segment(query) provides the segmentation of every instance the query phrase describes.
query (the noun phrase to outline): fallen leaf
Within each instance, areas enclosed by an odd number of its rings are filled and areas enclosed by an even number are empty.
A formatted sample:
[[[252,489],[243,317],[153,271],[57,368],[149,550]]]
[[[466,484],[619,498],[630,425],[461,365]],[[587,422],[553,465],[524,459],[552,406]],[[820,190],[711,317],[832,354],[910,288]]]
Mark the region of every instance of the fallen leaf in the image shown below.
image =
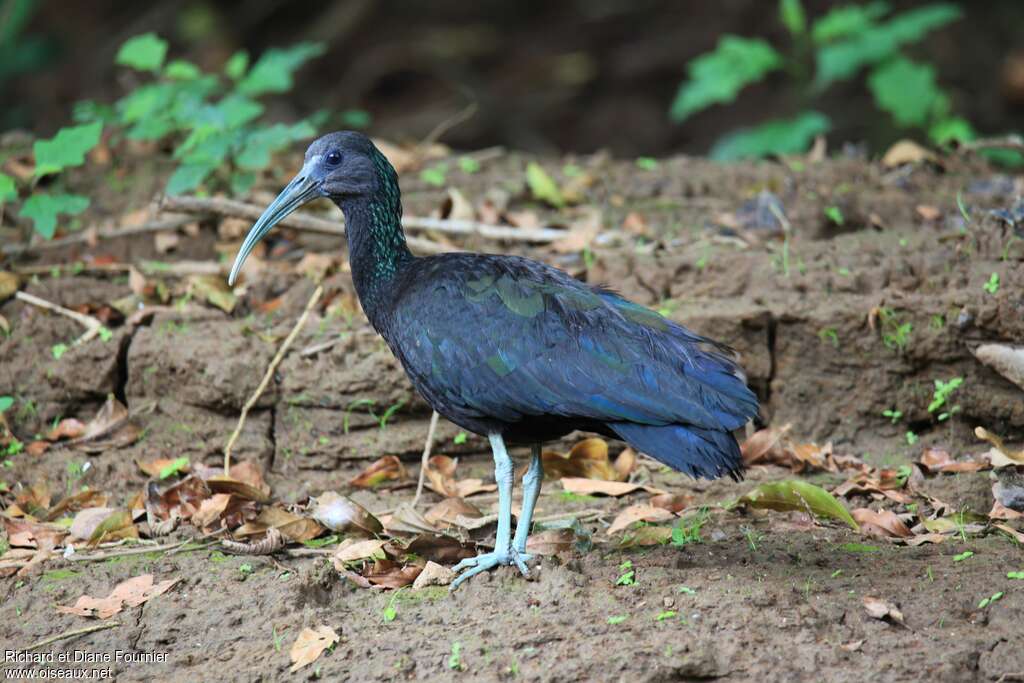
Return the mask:
[[[767,428],[759,430],[749,437],[740,447],[743,463],[749,466],[757,463],[779,445],[780,441],[792,427],[788,423],[782,427],[776,428]]]
[[[74,439],[78,438],[84,434],[86,429],[85,424],[74,418],[65,418],[59,422],[56,426],[47,432],[45,438],[50,441],[56,441],[64,439]]]
[[[602,227],[602,215],[599,209],[589,207],[580,211],[580,216],[569,224],[569,229],[566,235],[551,243],[549,247],[553,252],[562,254],[579,252],[589,247],[600,232]]]
[[[8,542],[12,547],[37,548],[47,545],[51,548],[61,544],[68,533],[67,529],[54,524],[32,521],[33,520],[11,518],[5,514],[0,514],[0,520],[8,537]]]
[[[15,498],[15,503],[7,509],[7,514],[11,516],[28,516],[36,518],[45,518],[51,502],[51,493],[46,482],[41,481],[20,491]]]
[[[576,541],[576,535],[573,529],[566,528],[560,529],[549,529],[528,536],[526,549],[529,554],[543,556],[551,556],[572,551]]]
[[[424,532],[412,538],[404,548],[404,553],[411,553],[427,560],[443,563],[451,563],[476,555],[475,544],[471,543],[464,543],[457,539],[447,535],[428,532]]]
[[[109,500],[109,496],[105,493],[96,489],[87,489],[66,497],[57,504],[48,510],[46,517],[46,521],[53,521],[68,512],[76,512],[88,508],[96,508],[105,506]]]
[[[980,345],[972,351],[976,358],[987,365],[1020,388],[1024,389],[1024,347],[1001,344],[988,343]],[[995,436],[980,427],[975,430],[978,437],[988,440],[987,436]],[[1024,451],[1015,453],[1019,458],[1013,458],[1019,463],[1024,463]],[[986,435],[982,436],[979,430]],[[996,447],[1001,449],[1001,445]]]
[[[452,569],[432,561],[428,561],[413,583],[413,589],[418,590],[430,586],[437,586],[449,585],[454,579],[456,575]]]
[[[545,202],[556,208],[562,208],[566,202],[557,184],[543,167],[532,161],[527,164],[526,175],[526,180],[534,199]]]
[[[613,462],[613,466],[617,474],[618,481],[626,481],[637,466],[637,454],[633,449],[626,447]]]
[[[154,236],[154,248],[159,254],[164,254],[176,248],[180,241],[180,235],[175,231],[157,231]]]
[[[90,539],[100,524],[116,511],[114,508],[102,507],[93,507],[81,510],[75,516],[69,529],[70,535],[74,538],[85,541]]]
[[[220,519],[221,515],[226,511],[228,506],[232,499],[231,494],[220,493],[216,493],[212,496],[202,501],[198,509],[192,516],[190,521],[196,527],[200,529],[204,529],[211,526]]]
[[[424,564],[412,563],[404,564],[387,559],[378,559],[363,572],[363,576],[373,585],[396,589],[412,584],[421,572]]]
[[[650,486],[626,482],[608,481],[575,477],[563,477],[560,481],[565,491],[583,495],[592,495],[597,494],[617,497],[641,490],[654,494],[666,494],[663,490]]]
[[[672,512],[677,513],[685,509],[691,505],[694,499],[693,495],[678,493],[676,494],[663,494],[652,496],[649,502],[653,506],[666,509]]]
[[[1024,532],[1019,531],[1005,524],[993,524],[994,528],[1001,530],[1016,540],[1020,544],[1024,544]]]
[[[1020,451],[1013,451],[1007,448],[1001,438],[985,429],[981,427],[976,427],[975,434],[978,438],[990,443],[997,452],[1003,456],[1006,460],[1001,460],[997,463],[993,458],[992,462],[992,466],[997,468],[1012,465],[1024,465],[1024,450]]]
[[[448,188],[446,197],[440,209],[440,218],[458,221],[473,221],[477,218],[475,209],[472,204],[461,191],[455,188]]]
[[[179,462],[177,458],[158,458],[153,460],[145,461],[135,460],[136,464],[143,473],[150,477],[156,478],[160,478],[163,471]],[[190,465],[186,462],[185,464],[177,468],[176,472],[186,473],[190,471]]]
[[[323,652],[339,642],[340,638],[331,626],[321,625],[314,628],[304,628],[299,634],[290,651],[290,657],[292,665],[289,671],[293,673],[317,660]]]
[[[383,559],[385,555],[382,549],[389,541],[381,539],[369,539],[358,541],[346,538],[331,557],[336,568],[341,569],[338,565],[376,557]]]
[[[20,286],[20,279],[16,274],[8,271],[0,271],[0,302],[2,302],[15,294],[18,290]]]
[[[324,528],[316,518],[304,517],[276,506],[263,508],[256,519],[241,526],[235,532],[235,536],[239,538],[260,534],[269,529],[276,529],[288,540],[294,542],[304,542],[320,536],[324,532]]]
[[[542,461],[545,475],[553,478],[574,477],[612,481],[622,481],[629,475],[622,476],[609,459],[607,442],[602,439],[594,437],[581,440],[574,445],[567,454],[546,451],[542,453]]]
[[[465,498],[477,493],[494,491],[497,487],[493,484],[484,484],[481,479],[473,478],[462,480],[456,480],[454,476],[457,465],[456,461],[448,456],[438,455],[430,457],[425,471],[425,475],[428,487],[441,495],[446,497]]]
[[[857,531],[858,525],[843,505],[828,492],[817,486],[801,480],[787,480],[778,482],[763,483],[737,500],[735,504],[743,504],[751,507],[781,511],[799,511],[844,522]]]
[[[672,528],[667,526],[652,526],[643,526],[628,532],[624,535],[618,546],[619,548],[642,547],[661,545],[669,542],[672,537]]]
[[[435,532],[436,528],[420,513],[407,502],[399,505],[392,514],[381,520],[389,534],[417,534],[425,532]]]
[[[903,616],[900,610],[890,603],[878,598],[869,596],[863,597],[863,604],[868,614],[871,618],[888,621],[902,626],[905,625]]]
[[[482,518],[483,514],[478,508],[461,498],[445,498],[424,513],[424,518],[433,526],[439,528],[446,526],[456,526],[465,527],[467,521]]]
[[[646,220],[640,212],[630,211],[625,217],[622,223],[621,230],[640,236],[648,236],[650,231]]]
[[[192,275],[188,281],[188,291],[192,297],[208,303],[226,313],[231,313],[236,305],[237,300],[232,288],[227,283],[223,277],[216,275]]]
[[[359,504],[344,496],[332,491],[327,491],[314,499],[313,506],[309,513],[311,517],[330,530],[343,533],[350,532],[356,532],[368,536],[373,536],[382,532],[384,527],[378,519]]]
[[[212,492],[234,495],[244,500],[248,500],[263,503],[269,503],[271,499],[268,491],[262,490],[248,483],[229,477],[219,475],[207,479],[205,483]]]
[[[902,538],[907,538],[914,535],[908,527],[891,511],[887,510],[877,511],[866,508],[856,508],[851,513],[852,517],[861,527],[861,532],[867,535],[880,535],[886,537],[890,536]]]
[[[935,448],[925,448],[918,462],[926,471],[934,473],[952,473],[973,472],[990,468],[990,463],[971,460],[956,461],[949,453],[941,449]]]
[[[387,482],[398,482],[408,479],[408,475],[399,458],[393,455],[387,455],[373,462],[349,483],[358,488],[376,488]]]
[[[921,204],[915,208],[915,213],[923,220],[927,222],[934,222],[939,220],[942,218],[943,214],[941,210],[934,206]]]
[[[675,515],[670,511],[664,508],[654,506],[648,503],[639,503],[627,507],[618,514],[607,531],[607,535],[612,535],[639,521],[650,522],[659,522],[674,519]]]
[[[97,524],[88,540],[88,544],[94,547],[100,543],[114,541],[122,539],[139,537],[138,528],[134,525],[131,513],[126,510],[118,510],[112,512]]]
[[[945,542],[950,537],[946,535],[937,533],[926,533],[913,536],[905,541],[907,546],[917,546],[928,543],[937,544]]]
[[[1006,506],[997,499],[993,501],[993,506],[988,515],[989,519],[1011,520],[1024,518],[1024,512],[1020,512]]]
[[[307,252],[295,266],[295,272],[305,276],[316,282],[320,282],[324,279],[335,263],[335,258],[329,254],[322,254],[311,252]]]
[[[907,164],[914,164],[926,161],[934,163],[938,160],[934,153],[912,140],[903,139],[896,142],[885,153],[881,161],[884,167],[891,168]]]
[[[100,599],[85,595],[79,597],[74,606],[58,606],[56,611],[66,614],[106,619],[118,613],[125,607],[132,607],[137,606],[167,591],[177,583],[180,579],[171,579],[155,584],[153,574],[145,574],[119,583],[106,598]]]

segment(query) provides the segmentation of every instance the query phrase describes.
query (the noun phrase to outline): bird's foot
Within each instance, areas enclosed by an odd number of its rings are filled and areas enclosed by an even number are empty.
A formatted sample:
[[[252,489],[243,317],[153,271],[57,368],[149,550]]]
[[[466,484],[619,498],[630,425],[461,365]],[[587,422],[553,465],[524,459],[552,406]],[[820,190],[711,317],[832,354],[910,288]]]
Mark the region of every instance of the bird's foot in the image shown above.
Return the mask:
[[[481,554],[473,558],[464,559],[452,569],[456,572],[462,572],[451,584],[450,589],[455,590],[460,583],[471,577],[499,566],[514,565],[518,568],[524,577],[529,577],[529,570],[526,563],[534,557],[526,552],[521,552],[514,548],[508,548],[502,551],[495,551]]]

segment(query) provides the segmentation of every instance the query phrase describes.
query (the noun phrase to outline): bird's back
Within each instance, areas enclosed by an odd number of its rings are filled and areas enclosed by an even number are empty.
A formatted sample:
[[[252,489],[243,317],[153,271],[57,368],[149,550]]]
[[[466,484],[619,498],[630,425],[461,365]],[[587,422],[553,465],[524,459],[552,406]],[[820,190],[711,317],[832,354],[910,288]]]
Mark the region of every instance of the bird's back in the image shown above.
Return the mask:
[[[730,431],[741,426],[757,412],[757,401],[727,349],[609,290],[591,287],[548,265],[522,257],[459,253],[414,259],[398,275],[378,327],[419,391],[437,411],[460,426],[478,433],[499,431],[512,441],[541,441],[579,429],[619,436],[642,451],[695,476],[716,476],[739,469],[738,450]]]

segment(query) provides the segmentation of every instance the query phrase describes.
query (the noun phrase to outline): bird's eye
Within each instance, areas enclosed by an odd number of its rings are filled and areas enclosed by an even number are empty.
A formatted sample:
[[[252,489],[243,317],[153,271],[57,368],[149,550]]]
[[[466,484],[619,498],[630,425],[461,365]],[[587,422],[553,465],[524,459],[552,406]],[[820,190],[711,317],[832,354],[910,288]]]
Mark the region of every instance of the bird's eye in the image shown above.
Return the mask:
[[[326,157],[325,162],[330,166],[337,166],[341,161],[341,153],[335,150],[330,152]]]

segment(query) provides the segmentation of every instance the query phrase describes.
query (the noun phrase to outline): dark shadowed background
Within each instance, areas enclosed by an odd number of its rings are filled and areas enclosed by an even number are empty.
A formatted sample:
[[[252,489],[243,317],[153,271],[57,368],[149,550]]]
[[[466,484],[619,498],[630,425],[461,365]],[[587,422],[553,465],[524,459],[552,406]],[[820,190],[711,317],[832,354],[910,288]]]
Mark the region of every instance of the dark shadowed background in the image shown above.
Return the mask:
[[[152,30],[170,41],[170,54],[215,71],[239,48],[258,56],[265,48],[307,41],[324,41],[328,51],[299,71],[293,93],[268,101],[272,115],[291,120],[319,109],[368,111],[372,133],[401,139],[420,137],[473,101],[479,106],[474,116],[451,131],[444,140],[458,147],[475,148],[497,144],[538,152],[611,150],[622,155],[706,152],[723,133],[770,118],[791,116],[806,108],[798,74],[779,72],[744,90],[734,104],[713,106],[680,124],[671,122],[667,113],[691,58],[714,48],[722,33],[764,38],[783,52],[794,44],[779,19],[778,2],[740,0],[659,2],[654,0],[579,0],[567,2],[372,1],[308,3],[273,0],[121,2],[115,1],[74,2],[7,0],[0,10],[0,129],[23,128],[48,136],[68,121],[73,103],[86,97],[111,102],[134,86],[138,74],[114,65],[118,47],[129,37]],[[980,134],[1013,131],[1024,113],[1024,4],[1018,0],[961,3],[965,16],[903,50],[911,58],[932,65],[957,114],[966,118]],[[875,108],[863,77],[832,85],[813,105],[832,120],[831,141],[867,141],[874,150],[903,135]],[[10,15],[21,5],[31,5],[30,19],[12,37]],[[804,3],[810,21],[839,4],[810,0]],[[895,13],[928,3],[890,2]]]

